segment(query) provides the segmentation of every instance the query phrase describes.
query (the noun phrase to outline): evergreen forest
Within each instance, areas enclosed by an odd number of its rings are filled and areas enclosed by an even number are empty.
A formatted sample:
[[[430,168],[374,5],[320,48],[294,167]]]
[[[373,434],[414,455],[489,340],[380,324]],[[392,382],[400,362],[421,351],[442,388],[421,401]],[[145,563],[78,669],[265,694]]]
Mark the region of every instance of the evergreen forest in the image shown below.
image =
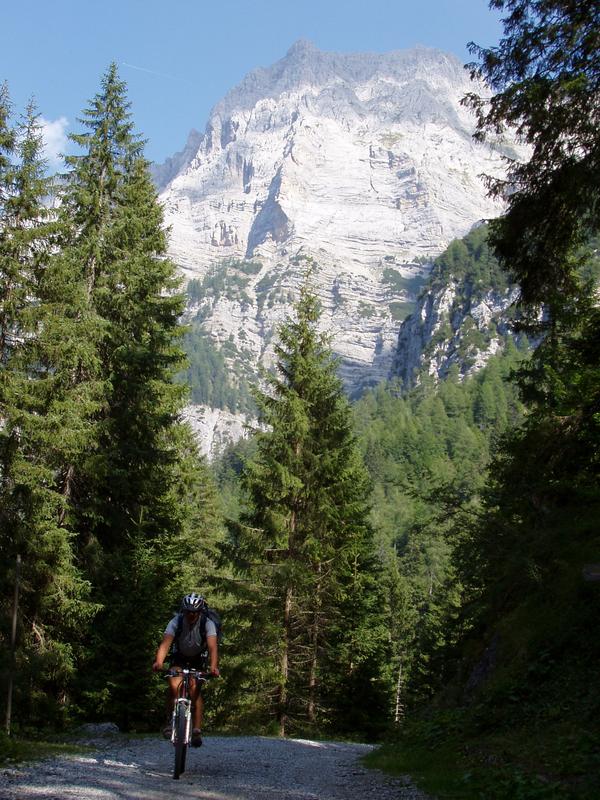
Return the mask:
[[[257,385],[250,373],[230,376],[224,356],[202,330],[202,300],[219,290],[244,294],[245,275],[261,268],[253,262],[227,263],[184,288],[170,257],[163,216],[118,67],[111,63],[80,119],[62,174],[49,176],[43,153],[40,113],[32,102],[19,114],[5,85],[0,88],[0,564],[0,688],[8,733],[0,734],[0,757],[13,740],[57,736],[90,721],[111,721],[128,733],[158,732],[163,721],[165,680],[150,669],[161,635],[185,592],[200,591],[224,618],[220,679],[207,690],[207,728],[221,732],[337,738],[382,743],[369,758],[374,766],[410,775],[439,798],[596,798],[600,760],[597,621],[600,613],[600,310],[598,306],[600,166],[600,28],[596,4],[533,0],[491,0],[504,17],[500,45],[487,50],[472,44],[472,72],[492,86],[493,98],[465,97],[477,120],[476,138],[486,141],[511,126],[531,149],[528,162],[508,161],[505,179],[487,179],[490,194],[506,199],[506,213],[450,245],[434,264],[423,294],[455,282],[459,297],[515,286],[520,293],[499,350],[477,371],[468,358],[479,334],[467,325],[456,362],[441,381],[422,371],[410,384],[390,379],[352,402],[344,395],[330,336],[322,332],[312,259],[303,256],[304,283],[292,315],[276,330],[275,366]],[[258,410],[257,429],[208,464],[181,412],[190,400],[236,411]],[[186,307],[199,307],[189,326],[181,324]]]

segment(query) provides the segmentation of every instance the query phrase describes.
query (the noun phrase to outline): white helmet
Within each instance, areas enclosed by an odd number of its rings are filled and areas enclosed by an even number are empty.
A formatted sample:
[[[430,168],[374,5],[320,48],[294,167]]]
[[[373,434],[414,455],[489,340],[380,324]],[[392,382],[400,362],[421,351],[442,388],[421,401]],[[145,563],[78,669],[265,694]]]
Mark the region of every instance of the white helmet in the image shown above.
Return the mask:
[[[206,607],[206,601],[202,596],[194,592],[192,592],[184,597],[182,601],[181,608],[181,612],[202,612]]]

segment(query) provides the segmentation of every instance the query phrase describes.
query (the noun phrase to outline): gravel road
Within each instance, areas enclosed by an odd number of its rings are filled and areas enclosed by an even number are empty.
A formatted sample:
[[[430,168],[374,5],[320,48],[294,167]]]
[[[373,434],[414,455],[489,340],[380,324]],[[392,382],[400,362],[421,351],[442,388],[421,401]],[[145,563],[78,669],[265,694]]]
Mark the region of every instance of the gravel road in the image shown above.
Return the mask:
[[[176,781],[172,779],[173,749],[170,743],[157,738],[130,739],[121,735],[90,742],[96,749],[83,755],[62,756],[22,767],[0,769],[0,799],[6,800],[162,800],[166,798],[218,800],[360,800],[373,797],[379,800],[427,800],[426,796],[411,785],[409,779],[388,777],[377,771],[364,768],[357,759],[371,749],[369,745],[273,739],[264,737],[206,737],[203,747],[189,751],[185,773]]]

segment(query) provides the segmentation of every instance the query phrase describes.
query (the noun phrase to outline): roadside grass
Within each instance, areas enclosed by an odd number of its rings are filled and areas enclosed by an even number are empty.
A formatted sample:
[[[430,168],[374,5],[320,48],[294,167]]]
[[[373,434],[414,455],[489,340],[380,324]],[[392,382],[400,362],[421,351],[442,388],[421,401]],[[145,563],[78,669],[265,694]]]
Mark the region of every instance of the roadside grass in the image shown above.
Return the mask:
[[[362,758],[365,765],[395,775],[409,775],[417,787],[439,800],[451,799],[472,800],[597,800],[600,795],[599,783],[600,760],[597,735],[572,719],[540,726],[537,720],[496,732],[476,733],[471,719],[442,712],[436,717],[408,724],[400,736]]]
[[[0,767],[5,767],[55,756],[88,752],[94,749],[83,745],[48,739],[18,738],[8,736],[4,733],[0,733]]]
[[[392,775],[409,775],[416,786],[436,798],[463,798],[469,800],[481,798],[478,791],[467,784],[471,769],[462,755],[449,745],[432,748],[424,743],[406,743],[398,742],[384,745],[363,757],[362,761],[366,766],[377,769]]]

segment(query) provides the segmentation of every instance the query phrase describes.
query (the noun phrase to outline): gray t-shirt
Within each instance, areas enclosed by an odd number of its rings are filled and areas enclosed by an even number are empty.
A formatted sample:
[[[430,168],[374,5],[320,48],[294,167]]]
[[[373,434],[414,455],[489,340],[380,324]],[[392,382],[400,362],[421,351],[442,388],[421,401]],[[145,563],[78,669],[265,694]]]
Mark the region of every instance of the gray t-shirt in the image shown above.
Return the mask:
[[[187,657],[193,657],[199,655],[207,649],[203,643],[201,634],[200,617],[191,627],[185,615],[184,615],[182,623],[181,633],[177,641],[177,648],[180,653]],[[176,636],[179,615],[175,615],[169,622],[165,630],[165,635]],[[215,623],[207,617],[205,631],[206,637],[215,636],[217,635]]]

